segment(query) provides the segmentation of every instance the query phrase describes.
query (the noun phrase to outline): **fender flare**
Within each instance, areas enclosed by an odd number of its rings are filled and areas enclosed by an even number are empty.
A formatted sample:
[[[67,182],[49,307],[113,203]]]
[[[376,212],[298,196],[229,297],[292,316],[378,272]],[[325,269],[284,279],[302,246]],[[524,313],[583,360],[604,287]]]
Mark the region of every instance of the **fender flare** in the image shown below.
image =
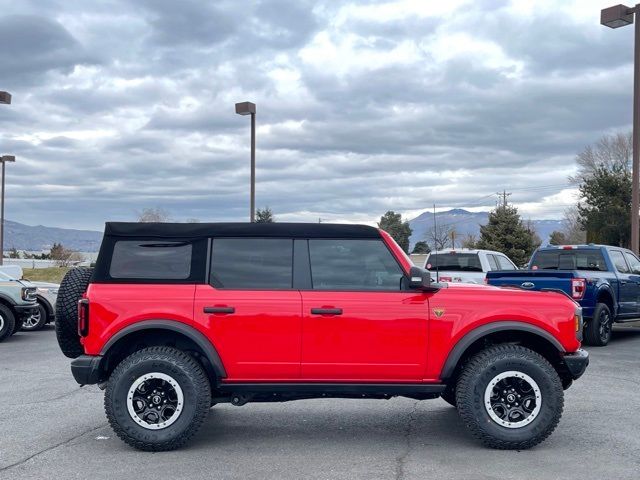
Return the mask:
[[[204,353],[208,360],[211,364],[218,378],[226,378],[227,374],[221,359],[217,351],[205,335],[193,327],[181,322],[175,321],[157,319],[159,320],[147,320],[125,327],[112,336],[101,349],[100,355],[105,356],[113,345],[130,334],[135,332],[152,329],[169,331],[181,334],[193,341]]]
[[[460,359],[468,348],[476,341],[486,336],[497,332],[506,331],[517,331],[535,334],[550,343],[560,352],[565,352],[564,348],[558,340],[553,335],[539,327],[534,325],[521,322],[507,321],[499,321],[480,326],[469,332],[458,341],[450,352],[444,364],[440,378],[444,380],[450,378],[453,374],[457,366]]]
[[[37,294],[36,296],[37,302],[42,304],[45,308],[46,309],[49,316],[50,317],[55,315],[55,311],[52,305],[51,304],[44,296]]]
[[[613,289],[609,283],[605,283],[598,286],[595,292],[594,302],[598,304],[598,298],[602,292],[607,292],[611,296],[613,305],[613,310],[615,311],[610,312],[615,316],[617,316],[618,305],[618,301],[615,294]],[[595,303],[594,306],[595,308]]]

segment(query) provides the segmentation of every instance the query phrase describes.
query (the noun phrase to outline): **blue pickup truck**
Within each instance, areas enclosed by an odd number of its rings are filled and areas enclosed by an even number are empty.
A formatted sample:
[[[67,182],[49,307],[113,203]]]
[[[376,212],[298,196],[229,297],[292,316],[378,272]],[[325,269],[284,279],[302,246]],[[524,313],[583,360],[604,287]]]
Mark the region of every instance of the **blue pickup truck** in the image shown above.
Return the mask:
[[[613,322],[637,321],[640,317],[640,260],[629,250],[619,247],[589,244],[583,245],[549,246],[540,248],[535,251],[526,270],[488,272],[486,278],[488,284],[498,286],[508,286],[532,290],[561,290],[581,305],[585,319],[584,342],[591,345],[605,346],[611,338]]]

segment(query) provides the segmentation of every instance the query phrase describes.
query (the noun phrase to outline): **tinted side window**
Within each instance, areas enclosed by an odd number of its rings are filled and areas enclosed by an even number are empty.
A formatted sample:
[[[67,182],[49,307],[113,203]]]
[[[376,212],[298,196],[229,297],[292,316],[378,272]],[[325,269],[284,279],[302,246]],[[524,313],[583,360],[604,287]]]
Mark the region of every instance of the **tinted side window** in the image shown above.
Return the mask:
[[[632,273],[640,273],[640,260],[632,254],[627,252],[624,252],[624,256],[627,261],[628,264]]]
[[[332,240],[318,239],[309,241],[312,280],[313,288],[317,290],[400,290],[400,286],[403,272],[386,246],[381,240]]]
[[[617,271],[621,273],[629,273],[629,269],[623,256],[621,251],[609,251],[610,256],[614,264]]]
[[[501,270],[514,270],[515,266],[505,257],[499,255],[497,258],[499,265]]]
[[[490,266],[490,270],[499,270],[499,269],[495,255],[489,254],[488,253],[487,258]]]
[[[293,248],[293,240],[289,239],[257,238],[215,238],[213,244],[210,282],[215,288],[238,289],[260,289],[275,290],[292,288]]]
[[[192,244],[184,242],[134,241],[128,240],[115,241],[110,267],[109,274],[112,278],[121,279],[184,280],[190,277],[191,271]]]

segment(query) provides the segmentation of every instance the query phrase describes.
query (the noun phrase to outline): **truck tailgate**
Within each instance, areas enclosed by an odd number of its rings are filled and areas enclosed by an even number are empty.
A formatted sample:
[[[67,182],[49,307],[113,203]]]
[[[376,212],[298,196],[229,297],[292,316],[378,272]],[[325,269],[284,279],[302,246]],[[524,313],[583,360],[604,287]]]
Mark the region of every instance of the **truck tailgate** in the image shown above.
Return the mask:
[[[566,270],[518,270],[516,271],[497,271],[487,272],[487,284],[495,286],[511,286],[531,290],[553,289],[558,290],[562,290],[571,296],[571,279],[578,277],[574,271]]]

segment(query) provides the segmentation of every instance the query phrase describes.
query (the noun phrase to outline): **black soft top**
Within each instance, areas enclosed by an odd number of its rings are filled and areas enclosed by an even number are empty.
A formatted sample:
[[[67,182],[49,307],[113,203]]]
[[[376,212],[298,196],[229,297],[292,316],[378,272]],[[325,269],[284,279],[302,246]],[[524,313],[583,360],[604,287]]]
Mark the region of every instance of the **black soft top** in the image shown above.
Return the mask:
[[[321,223],[144,223],[122,222],[106,222],[105,227],[105,236],[112,237],[123,237],[182,238],[235,237],[256,237],[317,238],[380,238],[379,230],[371,226],[361,225]]]

